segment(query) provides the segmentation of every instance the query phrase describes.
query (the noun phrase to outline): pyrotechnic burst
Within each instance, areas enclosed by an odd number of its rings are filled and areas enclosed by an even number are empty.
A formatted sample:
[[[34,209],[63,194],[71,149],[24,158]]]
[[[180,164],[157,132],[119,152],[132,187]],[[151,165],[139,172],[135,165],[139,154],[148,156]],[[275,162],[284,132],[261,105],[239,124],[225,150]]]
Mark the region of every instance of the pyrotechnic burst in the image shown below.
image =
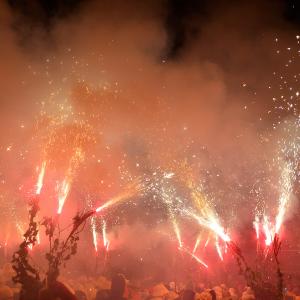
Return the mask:
[[[116,196],[112,198],[106,202],[102,205],[95,209],[96,213],[99,213],[106,209],[107,209],[117,204],[121,204],[122,202],[126,201],[138,193],[140,186],[138,180],[126,186],[123,191]]]
[[[287,162],[284,167],[281,176],[281,182],[280,186],[281,186],[279,199],[279,203],[278,212],[275,221],[275,234],[279,234],[286,212],[288,205],[289,200],[292,193],[293,185],[296,176],[295,173],[295,168],[291,162]]]
[[[58,195],[58,208],[57,213],[60,214],[62,213],[63,207],[67,197],[71,188],[72,181],[75,173],[79,165],[84,159],[84,155],[81,148],[76,148],[75,152],[71,158],[69,165],[69,170],[68,168],[67,174],[60,187],[59,186]]]
[[[186,215],[191,217],[197,221],[199,225],[204,227],[205,228],[210,230],[218,236],[225,242],[230,242],[231,240],[228,234],[226,234],[224,228],[215,220],[207,220],[197,215],[193,212],[188,210],[185,210]]]
[[[228,234],[226,234],[224,228],[220,225],[220,221],[218,220],[218,216],[210,201],[205,195],[203,191],[203,187],[199,184],[197,185],[193,175],[192,174],[192,170],[189,168],[187,168],[185,174],[185,179],[188,187],[190,191],[191,198],[197,210],[197,214],[188,210],[188,214],[196,220],[199,224],[199,225],[203,226],[208,229],[216,235],[216,242],[215,244],[217,252],[221,260],[223,261],[223,255],[220,246],[219,241],[219,237],[226,243],[231,240]],[[204,246],[207,247],[208,239]],[[197,242],[194,248],[196,248]]]
[[[281,228],[288,211],[298,171],[300,148],[300,133],[299,90],[298,71],[295,67],[299,52],[299,36],[296,36],[297,45],[281,49],[279,37],[275,39],[276,47],[276,55],[284,62],[281,68],[273,72],[274,85],[268,85],[269,90],[273,92],[272,98],[273,106],[268,112],[269,117],[272,117],[273,123],[273,132],[270,133],[270,137],[264,140],[268,141],[275,138],[277,143],[277,148],[275,153],[275,157],[270,167],[279,172],[279,181],[278,202],[275,214],[268,208],[264,207],[259,214],[255,216],[255,226],[256,234],[259,234],[258,226],[262,228],[266,239],[265,242],[267,246],[271,245],[272,241],[276,235],[280,234]]]

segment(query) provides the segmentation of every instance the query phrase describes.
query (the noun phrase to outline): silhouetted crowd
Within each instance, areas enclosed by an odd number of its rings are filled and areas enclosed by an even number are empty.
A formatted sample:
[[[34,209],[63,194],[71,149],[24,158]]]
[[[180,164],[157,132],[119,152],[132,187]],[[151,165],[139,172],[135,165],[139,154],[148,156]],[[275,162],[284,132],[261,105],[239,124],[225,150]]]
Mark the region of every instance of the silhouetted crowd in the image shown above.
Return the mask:
[[[125,276],[121,274],[115,274],[111,279],[101,276],[94,278],[82,277],[75,279],[60,278],[60,280],[51,284],[50,286],[41,289],[37,300],[176,300],[251,300],[256,299],[254,293],[250,287],[246,287],[242,290],[227,287],[224,283],[213,287],[206,287],[201,283],[196,284],[191,282],[184,284],[175,284],[175,282],[161,283],[145,287],[138,280],[130,281],[126,280]],[[10,264],[5,264],[0,271],[0,300],[35,300],[33,299],[28,299],[20,294],[21,287],[13,283],[11,279],[14,273]],[[298,291],[297,290],[286,291],[284,300],[300,300],[300,296],[296,295]],[[263,299],[267,300],[273,299]]]

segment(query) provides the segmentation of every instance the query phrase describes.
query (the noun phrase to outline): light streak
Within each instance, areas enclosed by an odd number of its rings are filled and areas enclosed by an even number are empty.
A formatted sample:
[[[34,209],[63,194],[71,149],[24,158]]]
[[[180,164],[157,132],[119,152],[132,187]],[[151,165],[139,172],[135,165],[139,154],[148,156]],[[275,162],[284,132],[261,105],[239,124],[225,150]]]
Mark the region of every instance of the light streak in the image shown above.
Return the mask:
[[[204,246],[205,249],[208,245],[210,240],[210,239],[209,235]]]
[[[255,218],[255,222],[254,220],[253,225],[255,229],[256,235],[256,239],[259,240],[260,233],[259,230],[260,225],[259,224],[259,219],[257,215]]]
[[[40,231],[38,231],[37,236],[37,244],[40,245],[41,244]]]
[[[98,213],[105,209],[106,209],[116,204],[122,203],[124,201],[128,200],[128,199],[136,194],[139,188],[139,186],[137,183],[133,183],[133,184],[128,186],[123,192],[109,200],[102,205],[95,209],[95,212]]]
[[[93,235],[93,243],[95,251],[96,252],[98,252],[98,244],[97,240],[98,240],[97,236],[96,225],[96,221],[94,215],[91,219],[92,237]]]
[[[75,171],[76,171],[79,165],[84,159],[84,154],[81,148],[77,147],[69,162],[69,167],[67,171],[67,174],[60,187],[58,193],[58,207],[57,214],[59,215],[62,213],[63,207],[70,190]]]
[[[41,190],[43,186],[44,177],[45,173],[46,165],[46,161],[43,161],[40,169],[39,172],[38,178],[36,186],[36,195],[39,195],[41,192]]]
[[[66,199],[70,190],[70,181],[66,178],[65,178],[61,185],[59,190],[58,193],[58,208],[57,213],[60,214],[62,213],[63,207]]]
[[[220,246],[218,237],[216,237],[216,243],[215,244],[217,252],[222,262],[224,260],[222,252]]]
[[[102,222],[102,227],[103,243],[105,249],[106,247],[106,251],[108,249],[109,241],[107,237],[106,226],[107,228],[106,222],[104,219]]]
[[[177,248],[181,251],[183,251],[189,255],[193,258],[200,264],[206,268],[208,268],[208,265],[204,262],[197,256],[186,249],[187,248],[179,247],[181,248]]]
[[[293,183],[292,185],[293,172],[292,163],[286,163],[286,164],[283,170],[281,178],[281,186],[282,186],[279,200],[279,204],[278,213],[275,220],[275,234],[279,234],[286,212],[288,204],[289,199],[292,192]]]
[[[268,248],[272,243],[273,238],[272,231],[271,231],[269,222],[267,217],[265,216],[264,218],[264,222],[263,226],[265,237],[265,243]]]
[[[175,216],[172,217],[172,222],[173,226],[178,242],[180,248],[184,246],[183,245],[180,232],[178,224],[176,221],[177,220],[173,217]]]
[[[195,243],[193,250],[193,252],[191,253],[195,254],[198,247],[200,243],[201,239],[200,235],[198,235],[198,236]]]
[[[188,210],[185,210],[185,213],[194,218],[199,224],[200,225],[206,228],[211,230],[225,242],[230,242],[231,240],[228,234],[226,234],[224,228],[215,220],[207,220],[203,218]]]

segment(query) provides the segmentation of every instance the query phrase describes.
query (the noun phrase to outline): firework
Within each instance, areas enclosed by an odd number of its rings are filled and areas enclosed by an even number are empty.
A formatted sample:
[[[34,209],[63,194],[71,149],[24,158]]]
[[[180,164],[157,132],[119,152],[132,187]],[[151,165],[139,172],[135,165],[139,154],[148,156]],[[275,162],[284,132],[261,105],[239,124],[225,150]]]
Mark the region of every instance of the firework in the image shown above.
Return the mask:
[[[66,177],[65,178],[59,188],[58,195],[58,208],[57,213],[60,214],[62,213],[63,207],[70,190],[72,182],[75,172],[77,169],[79,165],[84,159],[84,154],[81,149],[82,148],[76,148],[74,153],[70,160],[69,166]]]
[[[204,247],[205,249],[208,245],[210,240],[210,236],[209,235],[205,243]]]
[[[119,204],[127,200],[138,192],[139,186],[137,183],[133,183],[133,184],[126,187],[125,191],[114,197],[106,202],[102,205],[95,209],[95,212],[98,213],[116,204]]]
[[[106,222],[104,219],[102,222],[102,229],[103,241],[103,245],[106,250],[107,251],[108,251],[109,243],[109,241],[107,237],[107,231],[106,226],[107,228]]]
[[[292,190],[293,185],[292,184],[292,179],[294,176],[293,167],[291,162],[288,163],[287,162],[283,170],[281,178],[281,184],[282,188],[281,189],[281,193],[279,199],[279,204],[278,213],[275,220],[275,233],[278,234],[282,225],[285,214],[287,209],[288,201],[290,197]]]
[[[69,180],[66,178],[65,178],[62,183],[58,192],[58,208],[57,213],[59,216],[62,212],[65,201],[69,193],[71,184],[70,180]]]
[[[207,220],[203,218],[188,210],[185,210],[185,213],[196,220],[199,224],[200,225],[210,230],[216,234],[218,236],[225,242],[230,242],[231,240],[228,234],[226,234],[224,228],[216,221],[218,220]]]
[[[188,180],[185,182],[190,190],[191,197],[200,215],[194,213],[189,211],[187,211],[189,215],[195,219],[200,225],[210,230],[216,234],[216,236],[221,238],[225,242],[230,242],[230,238],[228,234],[226,234],[224,228],[221,226],[216,213],[209,200],[202,191],[203,191],[203,187],[201,185],[197,185],[193,176],[191,172],[188,172],[187,176]]]
[[[215,246],[218,254],[222,262],[224,260],[221,248],[220,246],[218,237],[216,237],[216,239]]]
[[[256,234],[256,239],[259,240],[260,233],[259,230],[260,225],[259,224],[259,219],[257,215],[255,218],[255,222],[254,220],[253,224]]]
[[[96,221],[94,215],[91,219],[91,226],[93,239],[93,243],[95,251],[96,252],[98,252],[98,244],[97,240],[98,240],[97,236],[96,225]]]
[[[174,219],[174,215],[172,218],[172,222],[175,234],[176,234],[176,239],[177,237],[178,243],[180,248],[184,246],[183,245],[182,241],[179,227],[177,222],[175,218]]]
[[[200,243],[201,238],[199,234],[198,236],[195,243],[193,250],[193,252],[191,253],[195,254],[198,247]]]
[[[43,161],[43,162],[39,171],[38,180],[37,179],[36,190],[36,195],[39,195],[43,186],[44,177],[46,168],[46,161]]]
[[[179,250],[184,252],[191,256],[193,258],[200,264],[206,268],[208,268],[208,265],[204,262],[197,256],[189,251],[188,249],[181,247],[177,249],[179,249]]]
[[[269,227],[271,227],[267,217],[265,215],[264,219],[263,230],[264,230],[265,238],[265,243],[268,248],[272,243],[273,238],[273,234],[271,228]]]

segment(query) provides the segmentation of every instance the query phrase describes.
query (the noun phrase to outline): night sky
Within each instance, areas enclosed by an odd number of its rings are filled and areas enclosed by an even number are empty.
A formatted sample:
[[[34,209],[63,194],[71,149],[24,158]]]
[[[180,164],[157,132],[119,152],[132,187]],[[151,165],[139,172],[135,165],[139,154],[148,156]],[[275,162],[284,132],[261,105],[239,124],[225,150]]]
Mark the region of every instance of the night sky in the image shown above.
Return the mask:
[[[163,21],[168,37],[168,43],[162,56],[167,59],[175,59],[179,58],[181,54],[181,50],[198,37],[201,33],[201,26],[196,26],[192,23],[203,24],[212,17],[212,13],[216,10],[234,7],[239,1],[239,4],[248,1],[204,0],[176,0],[152,1],[147,0],[142,2],[157,2],[162,14]],[[21,41],[25,43],[30,43],[30,39],[36,28],[40,28],[50,33],[52,27],[57,21],[80,13],[91,0],[55,0],[51,1],[45,0],[6,0],[14,14],[15,19],[12,25],[18,34]],[[268,15],[273,14],[281,21],[285,21],[293,28],[298,29],[300,25],[300,6],[299,1],[293,0],[278,0],[272,1],[265,0],[256,2],[260,4],[264,2],[268,5],[268,10],[264,13]],[[120,1],[97,1],[112,7],[117,7]],[[131,7],[136,3],[141,2],[129,0]]]

